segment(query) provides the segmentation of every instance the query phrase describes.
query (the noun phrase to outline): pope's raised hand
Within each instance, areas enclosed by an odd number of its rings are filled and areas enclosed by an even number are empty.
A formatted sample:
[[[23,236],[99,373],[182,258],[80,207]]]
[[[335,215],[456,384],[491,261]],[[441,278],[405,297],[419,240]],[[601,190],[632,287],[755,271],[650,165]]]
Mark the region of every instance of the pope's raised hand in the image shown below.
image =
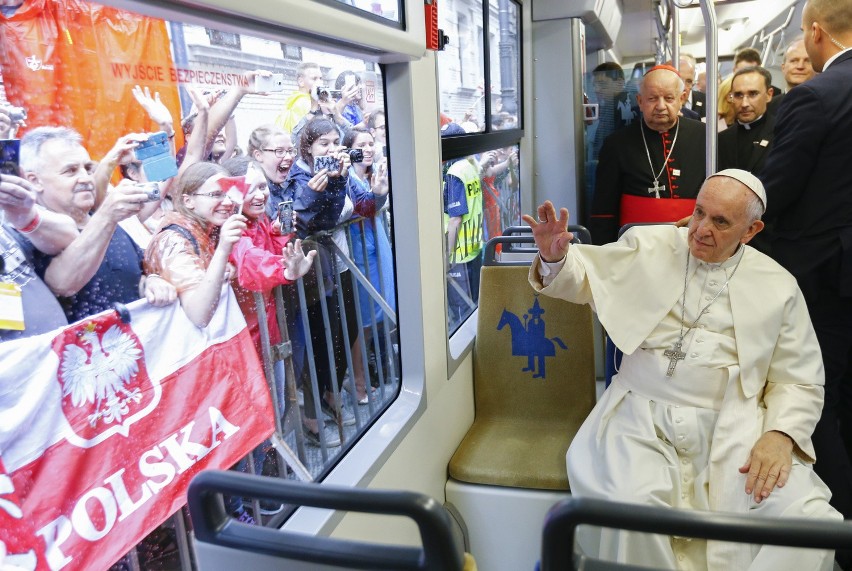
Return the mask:
[[[531,227],[534,239],[541,258],[546,262],[556,262],[564,258],[568,251],[570,243],[574,236],[567,229],[569,214],[567,208],[561,208],[558,216],[552,203],[548,200],[538,207],[538,221],[529,215],[523,215],[522,219]]]

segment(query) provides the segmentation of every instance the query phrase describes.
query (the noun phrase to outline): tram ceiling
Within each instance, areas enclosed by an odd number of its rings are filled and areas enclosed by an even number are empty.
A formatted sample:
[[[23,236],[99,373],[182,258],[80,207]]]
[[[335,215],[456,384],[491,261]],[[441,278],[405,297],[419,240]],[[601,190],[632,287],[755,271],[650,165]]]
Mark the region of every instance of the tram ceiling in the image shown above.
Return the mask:
[[[732,56],[738,47],[749,44],[752,38],[778,19],[783,20],[791,6],[802,0],[716,0],[714,4],[718,26],[719,57]],[[657,34],[654,19],[660,0],[623,0],[623,12],[622,25],[616,43],[623,58],[632,59],[652,57],[655,52],[654,40]],[[700,58],[704,55],[704,21],[698,0],[691,0],[689,7],[679,9],[681,36],[681,49]],[[798,22],[792,22],[791,27],[798,28]],[[678,4],[687,4],[686,0],[678,0]]]

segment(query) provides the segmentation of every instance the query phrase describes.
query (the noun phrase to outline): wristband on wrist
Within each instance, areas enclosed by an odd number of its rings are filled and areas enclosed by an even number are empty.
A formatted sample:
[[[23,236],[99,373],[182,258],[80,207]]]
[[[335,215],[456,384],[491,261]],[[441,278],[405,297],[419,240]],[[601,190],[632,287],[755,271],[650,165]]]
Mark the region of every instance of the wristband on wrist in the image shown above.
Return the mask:
[[[41,224],[42,220],[38,209],[36,207],[35,211],[35,215],[33,218],[25,227],[18,229],[19,232],[23,234],[30,234],[34,232],[38,229]]]

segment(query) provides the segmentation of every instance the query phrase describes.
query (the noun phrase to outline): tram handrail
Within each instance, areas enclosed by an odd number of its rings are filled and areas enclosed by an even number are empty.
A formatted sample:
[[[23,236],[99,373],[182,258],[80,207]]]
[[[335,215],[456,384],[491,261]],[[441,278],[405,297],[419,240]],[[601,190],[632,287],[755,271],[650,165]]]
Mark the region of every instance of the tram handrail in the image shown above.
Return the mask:
[[[592,570],[634,569],[638,567],[596,560],[574,552],[575,534],[578,525],[590,525],[615,529],[741,543],[764,544],[803,548],[835,549],[852,545],[852,523],[799,518],[757,519],[743,514],[715,513],[621,503],[597,499],[572,497],[556,504],[548,513],[545,519],[542,541],[541,571],[576,569]]]
[[[700,0],[700,5],[704,19],[705,28],[706,64],[706,85],[714,87],[706,89],[705,115],[706,123],[705,133],[706,137],[706,153],[705,172],[707,176],[716,172],[717,160],[718,106],[718,89],[714,88],[718,85],[718,35],[715,8],[713,2],[709,0]]]
[[[289,559],[354,569],[389,569],[435,571],[460,571],[464,564],[463,548],[453,533],[450,517],[442,505],[429,496],[409,491],[376,490],[304,483],[294,481],[254,476],[237,472],[208,470],[200,473],[189,483],[188,504],[197,541]],[[418,525],[423,547],[397,546],[312,536],[281,530],[243,524],[232,519],[225,511],[221,494],[256,497],[302,506],[376,514],[408,517]]]

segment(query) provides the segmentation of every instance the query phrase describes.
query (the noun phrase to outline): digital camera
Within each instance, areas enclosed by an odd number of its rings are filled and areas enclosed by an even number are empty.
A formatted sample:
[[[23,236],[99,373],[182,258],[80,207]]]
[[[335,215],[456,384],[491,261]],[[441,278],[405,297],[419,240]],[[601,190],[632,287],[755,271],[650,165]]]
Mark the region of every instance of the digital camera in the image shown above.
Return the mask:
[[[328,156],[324,156],[314,157],[314,174],[324,169],[328,169],[329,173],[336,172],[339,170],[339,162],[336,157],[327,155]]]
[[[148,182],[144,183],[137,184],[148,196],[147,201],[149,202],[158,201],[161,199],[161,195],[159,183],[155,182]]]
[[[342,94],[341,90],[330,89],[325,87],[317,86],[316,89],[316,95],[318,100],[325,101],[331,99],[329,98],[339,99]]]
[[[351,163],[359,163],[363,162],[364,157],[362,149],[345,149],[345,150],[349,156]]]
[[[177,175],[178,170],[175,158],[172,154],[168,138],[165,132],[161,131],[151,135],[147,140],[140,142],[134,151],[137,160],[141,161],[143,171],[148,181],[163,181]]]

